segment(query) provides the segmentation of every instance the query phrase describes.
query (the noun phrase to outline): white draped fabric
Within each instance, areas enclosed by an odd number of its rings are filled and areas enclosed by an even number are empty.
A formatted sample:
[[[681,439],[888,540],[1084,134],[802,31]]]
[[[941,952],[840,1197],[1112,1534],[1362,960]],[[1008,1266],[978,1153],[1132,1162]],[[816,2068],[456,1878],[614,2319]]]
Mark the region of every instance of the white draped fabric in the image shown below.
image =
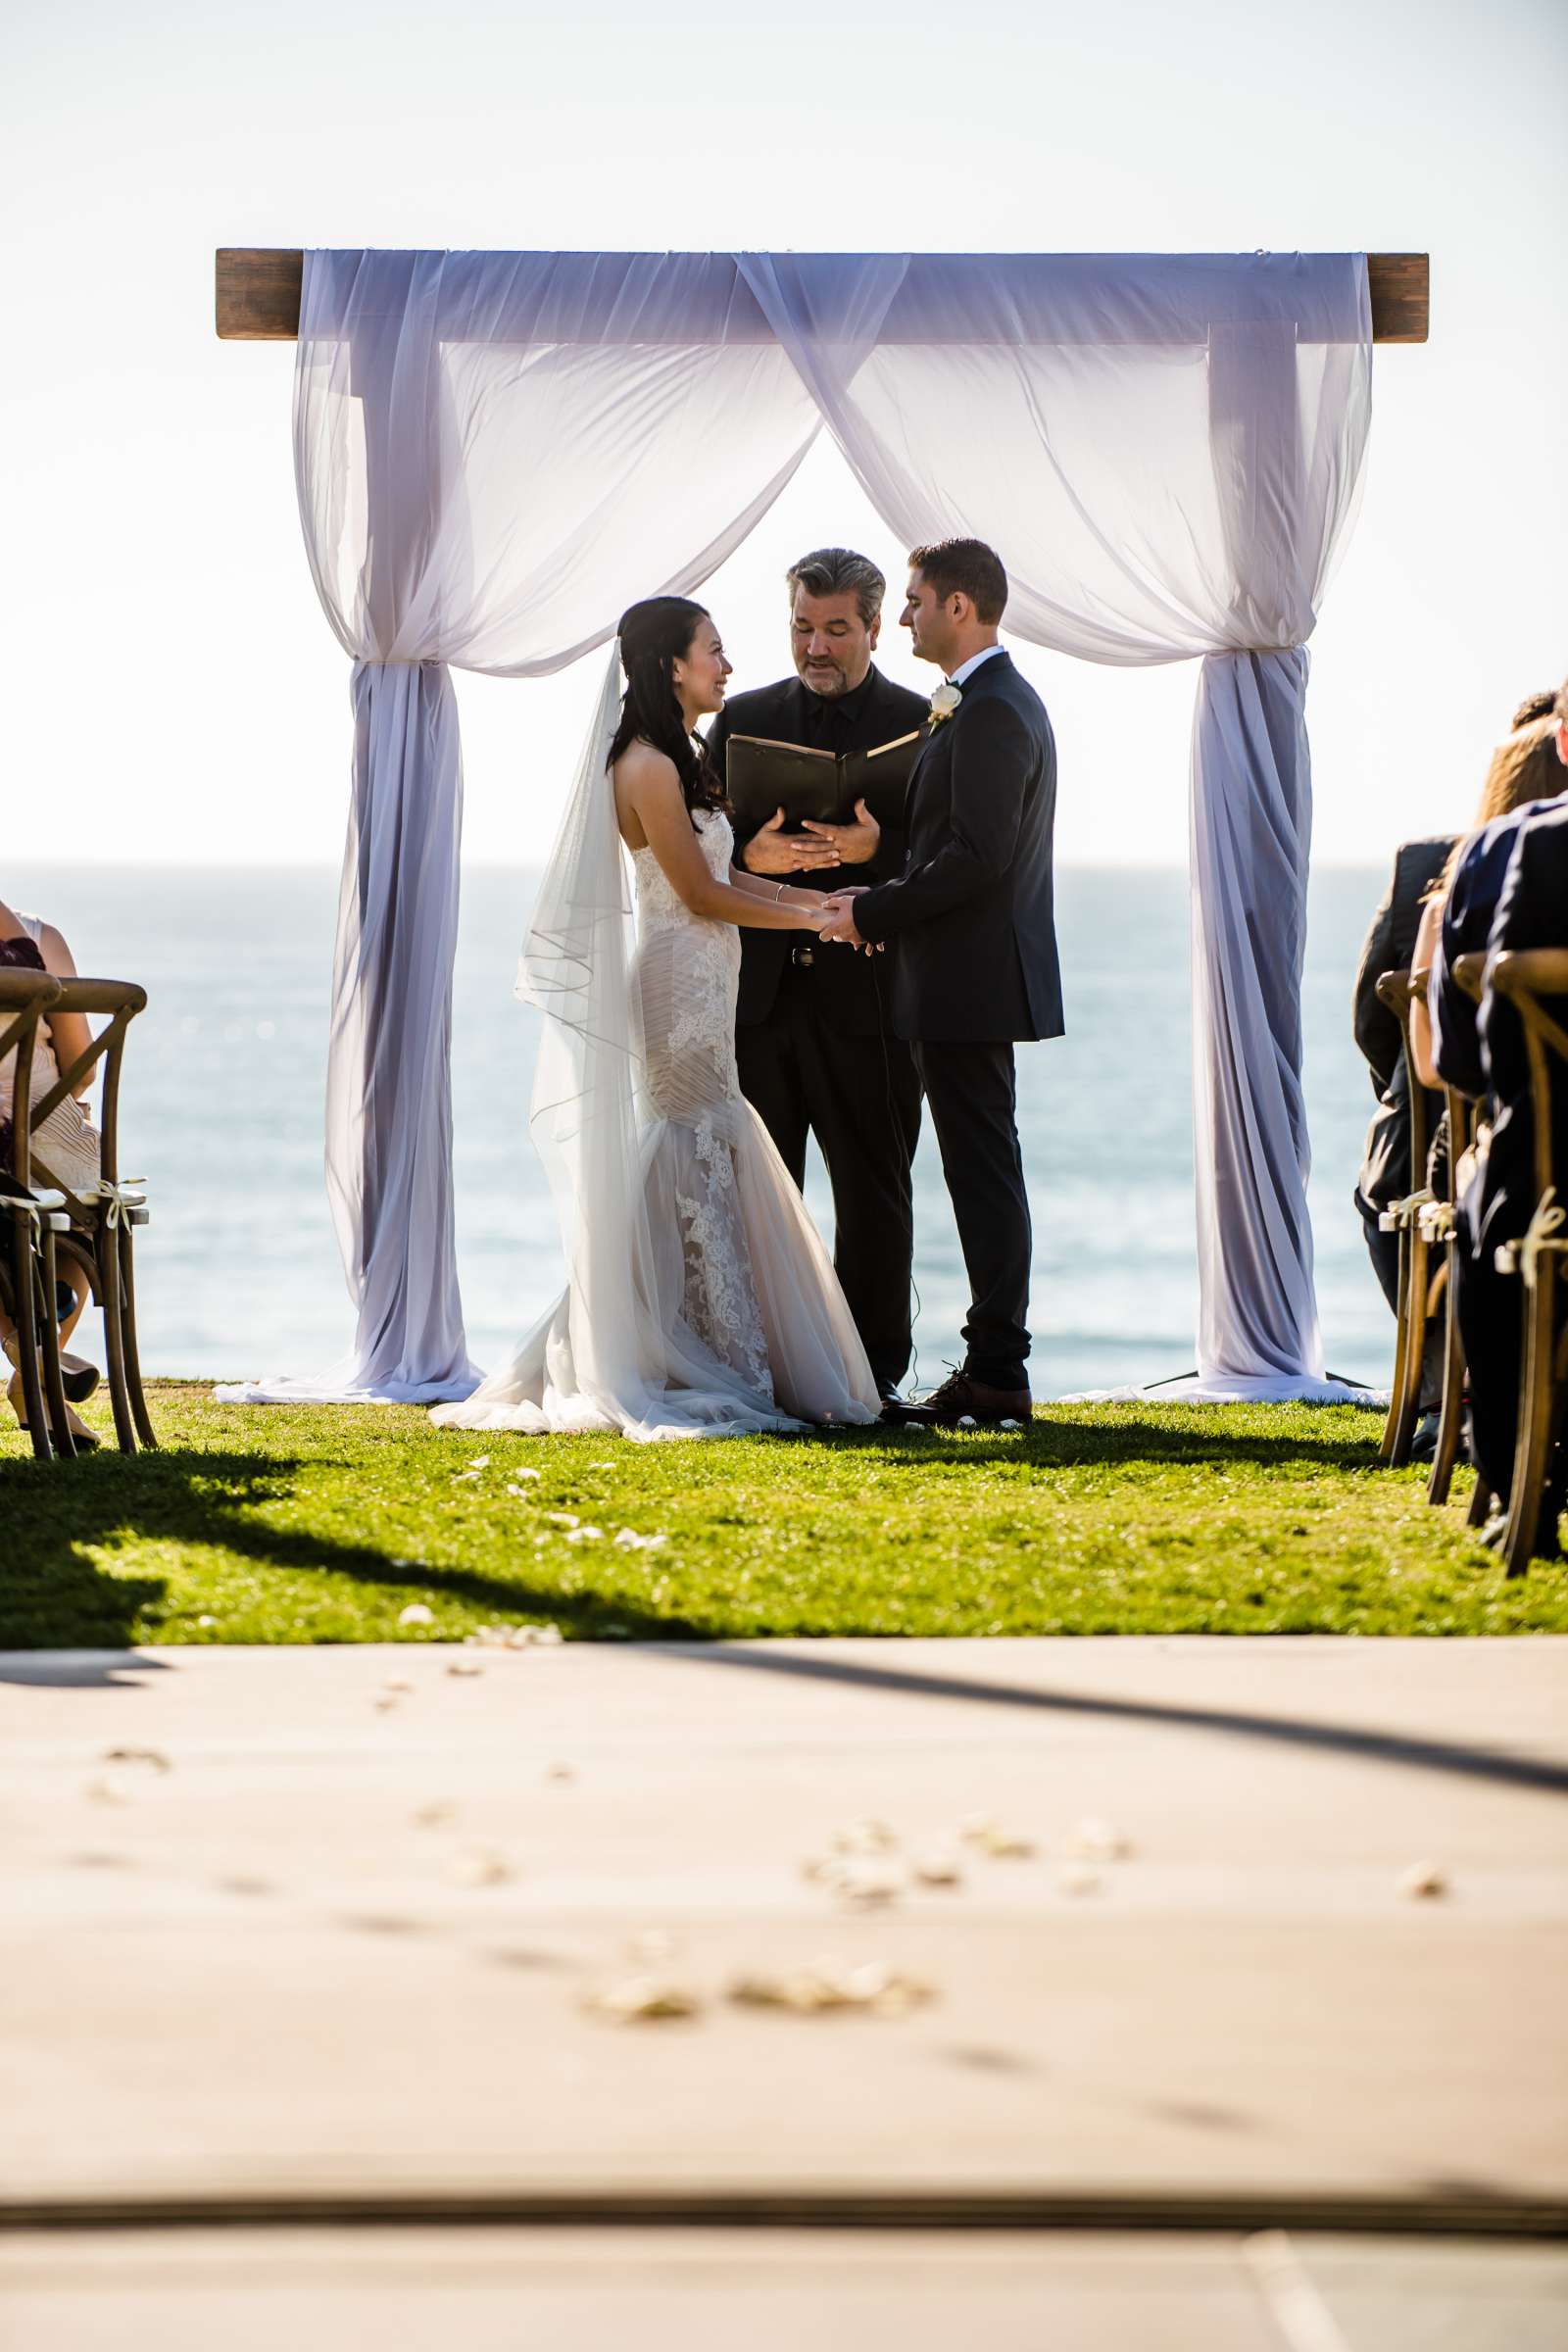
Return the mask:
[[[1370,322],[1364,257],[689,256],[308,254],[296,397],[297,468],[307,542],[321,602],[357,671],[354,812],[340,921],[329,1093],[329,1178],[360,1319],[356,1360],[315,1393],[449,1397],[469,1388],[453,1256],[446,1066],[461,776],[447,662],[509,675],[541,674],[605,639],[635,596],[699,586],[777,495],[824,419],[879,513],[904,542],[972,532],[1000,547],[1013,586],[1005,625],[1031,643],[1126,666],[1202,658],[1192,777],[1200,1370],[1204,1394],[1325,1395],[1312,1282],[1298,1004],[1310,815],[1302,650],[1358,495],[1370,409]]]
[[[466,1397],[480,1377],[466,1356],[456,1263],[451,1165],[450,1031],[462,786],[457,715],[448,664],[515,677],[556,671],[612,635],[620,611],[639,595],[692,589],[734,549],[791,477],[819,426],[816,412],[788,358],[766,335],[728,257],[311,252],[306,257],[295,399],[296,474],[308,555],[326,616],[352,662],[356,724],[349,839],[340,899],[327,1085],[327,1183],[358,1323],[353,1357],[316,1379],[272,1378],[223,1393],[234,1399]]]

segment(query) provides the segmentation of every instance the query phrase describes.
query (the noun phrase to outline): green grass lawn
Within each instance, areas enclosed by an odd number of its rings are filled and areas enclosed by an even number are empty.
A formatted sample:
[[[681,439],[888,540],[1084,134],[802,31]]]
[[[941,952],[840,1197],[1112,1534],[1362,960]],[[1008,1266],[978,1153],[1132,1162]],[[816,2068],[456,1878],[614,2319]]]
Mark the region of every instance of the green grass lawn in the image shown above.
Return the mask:
[[[134,1642],[449,1640],[491,1622],[552,1622],[568,1639],[640,1639],[799,1635],[1189,1633],[1503,1634],[1568,1630],[1568,1571],[1542,1564],[1512,1586],[1463,1527],[1462,1499],[1440,1513],[1425,1505],[1423,1477],[1376,1467],[1377,1417],[1349,1407],[1051,1406],[1020,1436],[880,1432],[639,1446],[605,1437],[546,1440],[438,1432],[414,1408],[220,1407],[204,1386],[166,1384],[152,1394],[163,1449],[128,1461],[109,1449],[72,1464],[35,1465],[14,1426],[0,1434],[0,1646],[107,1646]],[[423,1601],[434,1622],[402,1629],[399,1611]],[[622,1529],[666,1540],[649,1548],[615,1543]],[[602,1535],[572,1539],[564,1514]]]

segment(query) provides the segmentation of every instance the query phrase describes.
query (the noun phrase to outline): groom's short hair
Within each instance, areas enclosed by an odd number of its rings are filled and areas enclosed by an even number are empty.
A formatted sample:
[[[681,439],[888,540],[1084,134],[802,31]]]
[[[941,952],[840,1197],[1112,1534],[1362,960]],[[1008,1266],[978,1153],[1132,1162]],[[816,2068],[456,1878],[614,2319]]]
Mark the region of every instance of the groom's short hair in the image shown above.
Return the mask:
[[[814,597],[854,593],[861,624],[868,628],[880,615],[886,587],[885,576],[871,561],[858,552],[842,547],[823,547],[803,556],[788,568],[786,579],[792,606],[798,588]]]
[[[979,621],[990,626],[1001,622],[1007,599],[1008,583],[1001,559],[989,545],[975,538],[955,538],[914,548],[907,559],[911,569],[919,572],[941,601],[959,593],[969,598]]]

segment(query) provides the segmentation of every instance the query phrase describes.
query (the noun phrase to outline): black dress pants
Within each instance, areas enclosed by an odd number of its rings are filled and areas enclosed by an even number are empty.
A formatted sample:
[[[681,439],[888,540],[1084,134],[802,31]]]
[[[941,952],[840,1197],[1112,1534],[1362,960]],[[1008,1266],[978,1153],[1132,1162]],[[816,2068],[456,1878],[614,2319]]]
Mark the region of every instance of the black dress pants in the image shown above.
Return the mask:
[[[826,1163],[835,1206],[835,1269],[875,1377],[882,1384],[897,1384],[907,1371],[911,1349],[910,1290],[913,1239],[910,1164],[920,1126],[920,1091],[909,1048],[898,1038],[848,1034],[827,1009],[819,1011],[805,991],[792,992],[788,978],[766,1019],[737,1030],[737,1058],[742,1091],[760,1115],[797,1185],[804,1188],[808,1137],[814,1133]]]
[[[980,1381],[999,1388],[1024,1388],[1030,1342],[1028,1314],[1032,1229],[1016,1127],[1014,1053],[1011,1043],[919,1043],[911,1049],[934,1125],[971,1291],[971,1305],[963,1330],[967,1352],[964,1369]]]

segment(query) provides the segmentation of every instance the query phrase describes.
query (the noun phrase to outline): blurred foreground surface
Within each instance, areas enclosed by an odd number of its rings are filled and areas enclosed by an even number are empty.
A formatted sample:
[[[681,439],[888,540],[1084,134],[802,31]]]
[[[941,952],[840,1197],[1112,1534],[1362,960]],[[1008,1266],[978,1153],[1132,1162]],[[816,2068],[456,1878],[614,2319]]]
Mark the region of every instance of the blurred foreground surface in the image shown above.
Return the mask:
[[[10,2352],[270,2352],[282,2341],[303,2352],[374,2344],[380,2352],[946,2352],[967,2342],[1004,2352],[1561,2352],[1568,2300],[1568,2253],[1553,2246],[1330,2238],[1286,2240],[1061,2235],[915,2238],[903,2234],[553,2231],[397,2230],[389,2232],[25,2237],[0,2242],[0,2294],[10,2311],[2,2338]]]

